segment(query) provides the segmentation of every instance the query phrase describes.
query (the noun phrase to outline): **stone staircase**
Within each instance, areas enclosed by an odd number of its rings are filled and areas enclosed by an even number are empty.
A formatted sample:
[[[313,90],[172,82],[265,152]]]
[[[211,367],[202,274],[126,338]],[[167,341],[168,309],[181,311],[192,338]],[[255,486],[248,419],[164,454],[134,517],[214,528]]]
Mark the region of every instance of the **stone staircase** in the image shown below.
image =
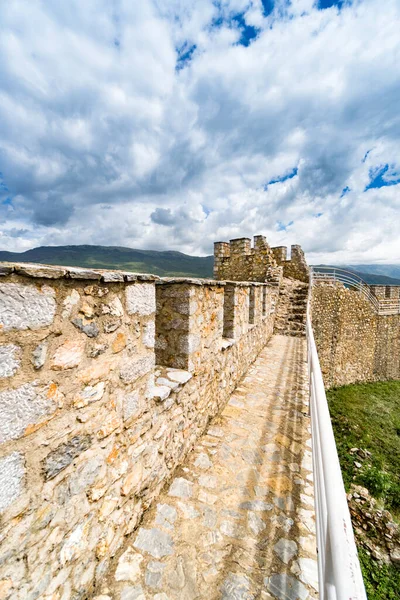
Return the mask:
[[[285,278],[282,281],[279,294],[277,310],[275,319],[274,334],[287,335],[297,337],[304,337],[306,329],[306,319],[308,291],[309,285],[293,279]]]

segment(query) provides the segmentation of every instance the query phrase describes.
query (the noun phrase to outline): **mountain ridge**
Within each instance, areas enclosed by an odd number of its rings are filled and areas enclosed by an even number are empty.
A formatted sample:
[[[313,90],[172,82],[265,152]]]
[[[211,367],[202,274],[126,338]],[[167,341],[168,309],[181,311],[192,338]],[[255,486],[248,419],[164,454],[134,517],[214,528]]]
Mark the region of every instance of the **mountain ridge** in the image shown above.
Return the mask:
[[[203,257],[191,256],[175,250],[158,251],[152,250],[143,250],[117,246],[79,245],[67,245],[65,246],[42,246],[21,252],[0,251],[0,261],[15,262],[29,262],[41,264],[113,269],[119,269],[143,273],[150,273],[162,276],[188,276],[206,278],[212,277],[213,271],[213,256],[207,256]]]

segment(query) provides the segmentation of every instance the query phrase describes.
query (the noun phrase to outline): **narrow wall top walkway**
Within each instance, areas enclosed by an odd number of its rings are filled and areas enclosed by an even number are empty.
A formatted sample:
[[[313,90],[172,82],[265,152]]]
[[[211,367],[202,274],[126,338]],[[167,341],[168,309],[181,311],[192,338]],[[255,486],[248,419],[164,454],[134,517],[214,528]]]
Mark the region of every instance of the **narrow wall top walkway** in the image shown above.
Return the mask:
[[[157,505],[147,513],[141,527],[128,540],[99,592],[114,600],[192,600],[206,598],[212,600],[301,599],[316,598],[317,574],[310,431],[308,412],[307,376],[305,343],[303,339],[274,336],[234,393],[224,411],[211,425],[158,501]]]

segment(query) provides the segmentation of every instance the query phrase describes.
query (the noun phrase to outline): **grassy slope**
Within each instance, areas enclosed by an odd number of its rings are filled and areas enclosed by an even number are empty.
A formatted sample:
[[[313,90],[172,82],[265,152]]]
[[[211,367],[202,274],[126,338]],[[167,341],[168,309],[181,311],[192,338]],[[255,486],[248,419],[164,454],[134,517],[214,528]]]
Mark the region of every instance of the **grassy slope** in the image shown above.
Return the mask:
[[[346,489],[354,482],[367,487],[371,494],[383,504],[398,520],[400,516],[400,381],[351,385],[329,390],[327,394],[340,462]],[[393,566],[388,567],[380,565],[361,549],[360,558],[369,600],[393,600],[400,597],[400,570]],[[371,457],[364,461],[361,470],[355,467],[354,462],[357,458],[349,453],[350,449],[356,447],[371,451]]]

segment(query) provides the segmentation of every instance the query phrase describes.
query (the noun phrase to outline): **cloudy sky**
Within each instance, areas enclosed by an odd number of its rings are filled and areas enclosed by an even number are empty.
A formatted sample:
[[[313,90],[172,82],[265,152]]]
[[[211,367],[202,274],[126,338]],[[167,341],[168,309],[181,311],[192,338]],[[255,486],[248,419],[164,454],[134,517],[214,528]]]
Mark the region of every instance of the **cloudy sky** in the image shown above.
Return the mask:
[[[174,249],[193,254],[211,254],[213,241],[263,233],[273,245],[302,244],[311,262],[400,262],[400,0],[64,0],[9,0],[0,3],[0,249],[22,251],[38,245],[90,244],[117,245],[153,249]]]

